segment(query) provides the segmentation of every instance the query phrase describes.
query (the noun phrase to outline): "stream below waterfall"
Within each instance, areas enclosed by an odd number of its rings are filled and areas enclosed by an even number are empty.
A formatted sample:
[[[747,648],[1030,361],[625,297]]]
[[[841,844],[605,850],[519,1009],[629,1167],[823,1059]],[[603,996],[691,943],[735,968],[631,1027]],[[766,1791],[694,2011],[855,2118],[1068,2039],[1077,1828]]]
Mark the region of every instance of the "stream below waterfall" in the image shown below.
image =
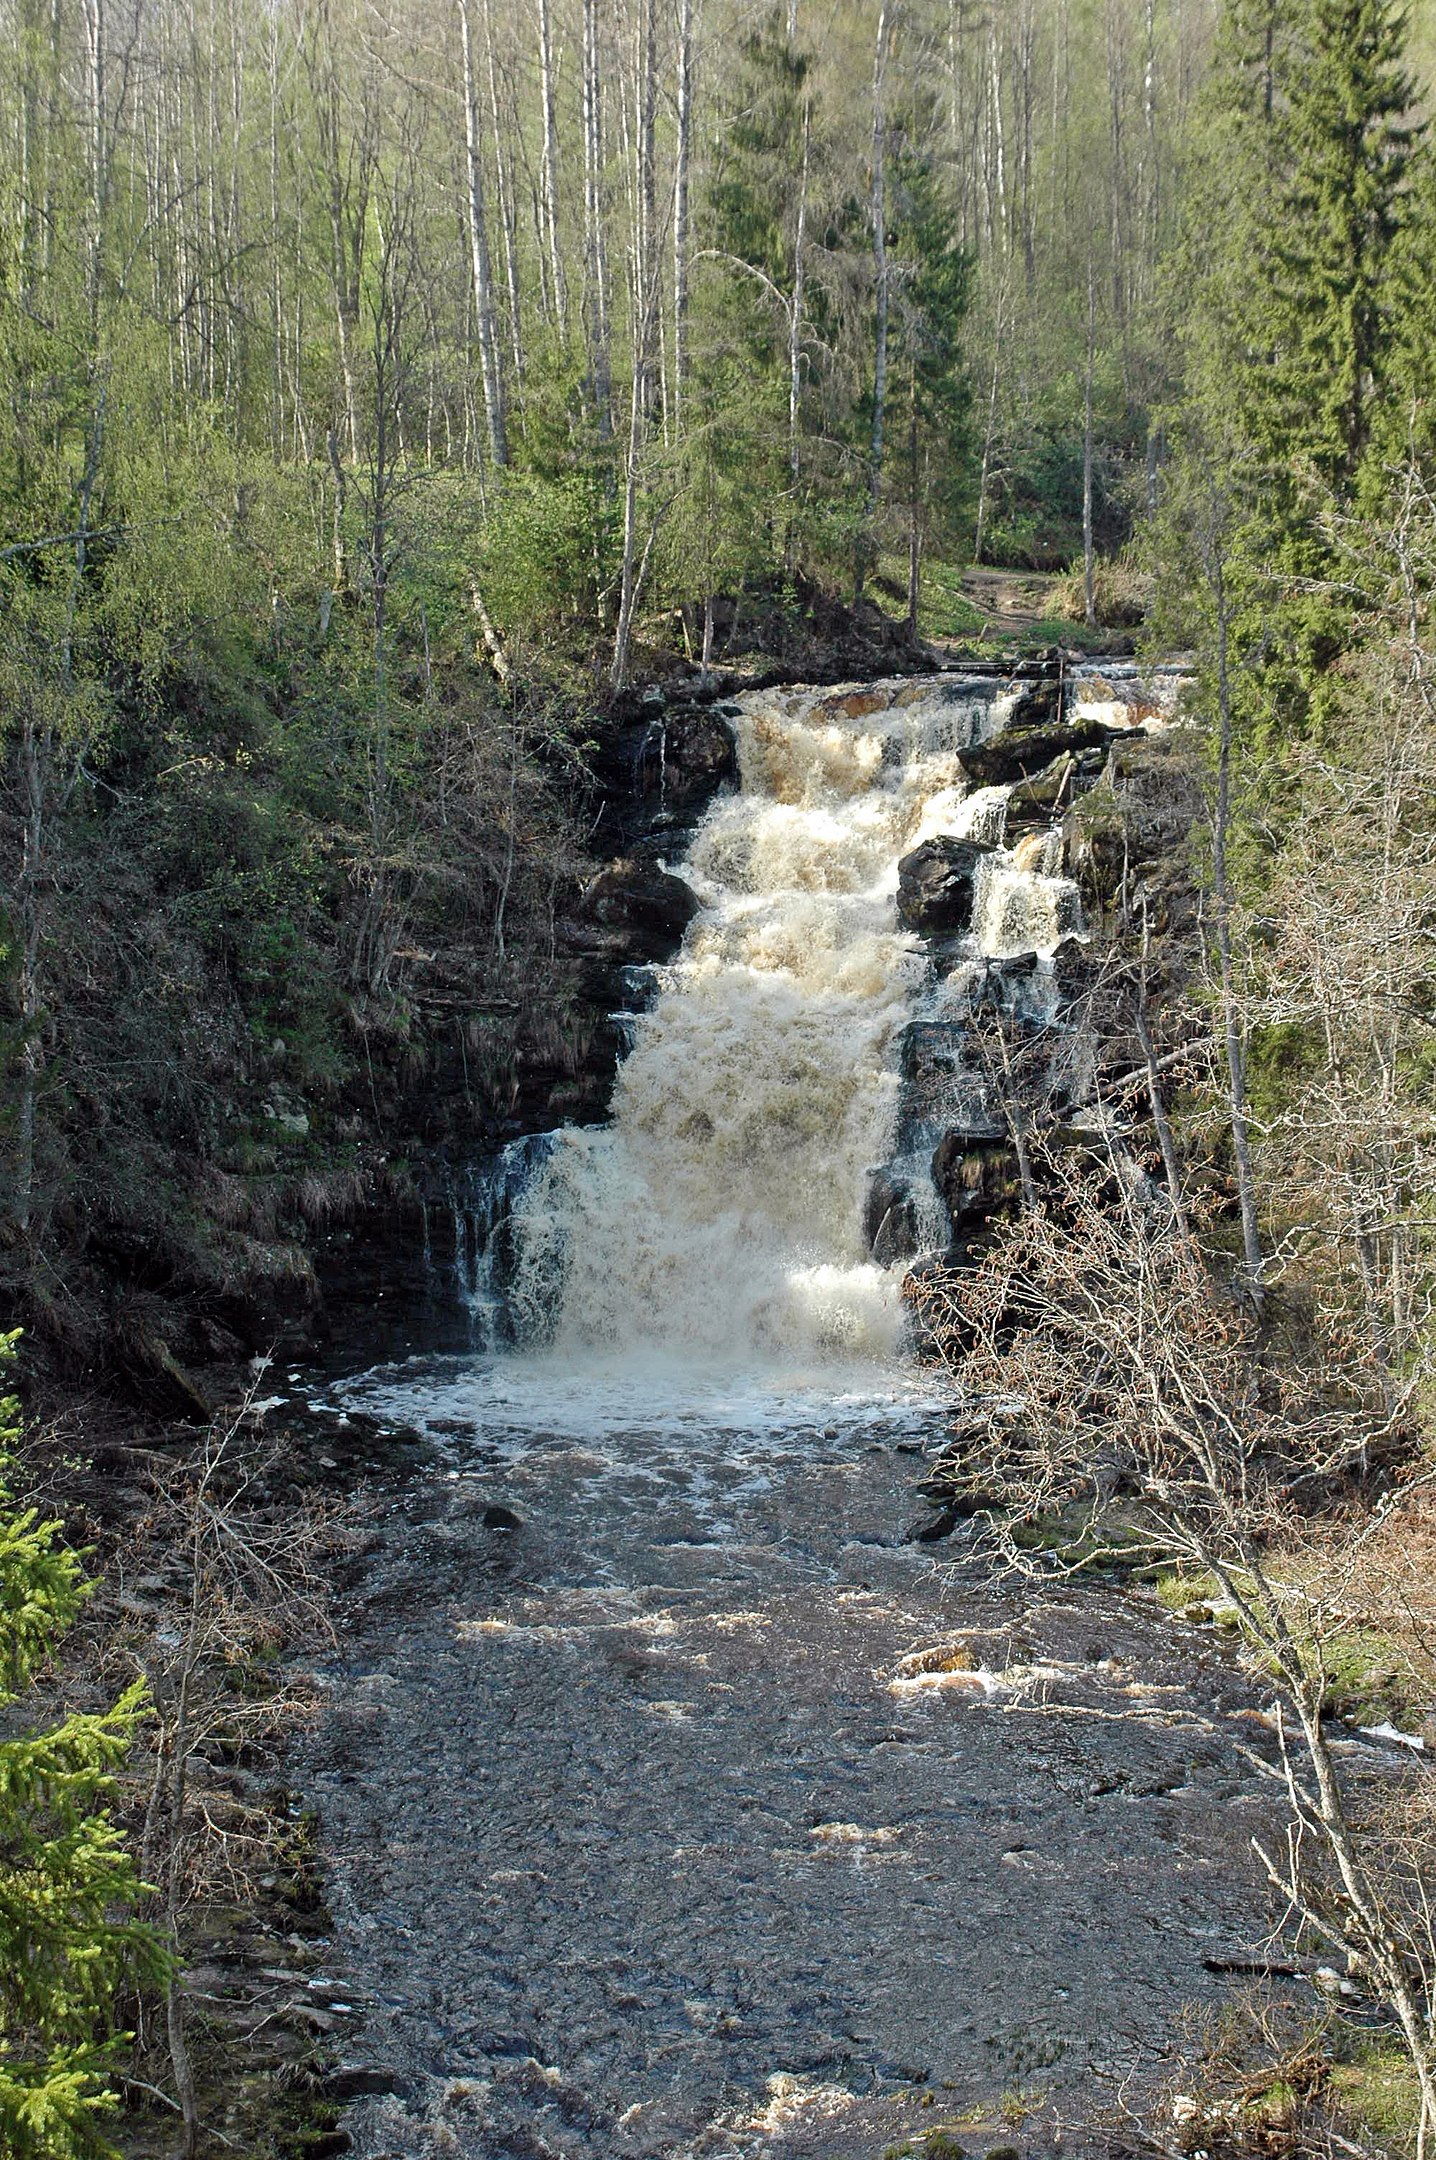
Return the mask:
[[[340,1382],[327,1402],[427,1437],[426,1468],[362,1502],[362,1536],[304,1778],[319,1813],[334,1938],[328,1983],[353,2027],[340,2077],[360,2160],[863,2155],[976,2108],[963,2140],[1048,2152],[1056,2113],[1095,2105],[1162,2059],[1181,2005],[1217,1999],[1221,1963],[1246,1951],[1262,1913],[1244,1850],[1261,1808],[1247,1759],[1254,1699],[1212,1639],[1103,1584],[1032,1588],[910,1535],[922,1456],[942,1441],[942,1396],[905,1344],[905,1270],[953,1234],[930,1164],[943,1133],[1001,1134],[988,1074],[963,1049],[982,999],[1044,1031],[1066,1117],[1083,1118],[1083,1044],[1056,1021],[1060,952],[1083,928],[1057,832],[1009,833],[1007,787],[973,779],[974,752],[1009,725],[1017,692],[942,678],[829,692],[756,692],[733,707],[743,786],[714,800],[678,868],[702,904],[636,1026],[608,1122],[519,1143],[493,1171],[481,1252],[463,1287],[477,1326],[472,1356],[404,1359]],[[968,919],[933,950],[898,920],[898,860],[935,837],[976,842]]]

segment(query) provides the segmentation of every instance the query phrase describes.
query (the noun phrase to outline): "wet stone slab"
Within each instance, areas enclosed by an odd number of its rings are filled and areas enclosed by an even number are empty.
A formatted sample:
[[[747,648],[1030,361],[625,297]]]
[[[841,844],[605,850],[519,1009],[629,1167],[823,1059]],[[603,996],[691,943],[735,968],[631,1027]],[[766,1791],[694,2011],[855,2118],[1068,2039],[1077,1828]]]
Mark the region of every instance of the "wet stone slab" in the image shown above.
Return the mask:
[[[324,1826],[337,1974],[363,2018],[345,2056],[355,2153],[621,2160],[623,2156],[878,2155],[893,2138],[1016,2093],[1071,2112],[1160,2064],[1182,2005],[1214,2001],[1223,1984],[1204,1963],[1248,1949],[1267,1922],[1246,1849],[1261,1808],[1248,1758],[1255,1704],[1212,1641],[1101,1585],[1031,1590],[902,1539],[916,1466],[878,1424],[837,1431],[530,1434],[483,1452],[450,1435],[447,1469],[378,1500],[307,1775]],[[1046,2152],[1042,2114],[999,2141]]]

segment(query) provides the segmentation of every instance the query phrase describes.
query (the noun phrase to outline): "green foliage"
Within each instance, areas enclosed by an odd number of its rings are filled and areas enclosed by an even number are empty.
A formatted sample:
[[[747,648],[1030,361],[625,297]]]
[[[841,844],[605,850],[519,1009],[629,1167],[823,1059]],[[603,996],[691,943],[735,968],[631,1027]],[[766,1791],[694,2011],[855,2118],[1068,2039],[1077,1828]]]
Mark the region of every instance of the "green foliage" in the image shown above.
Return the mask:
[[[1288,168],[1273,222],[1277,234],[1265,337],[1270,359],[1252,373],[1252,405],[1256,445],[1272,467],[1305,462],[1338,497],[1349,493],[1359,478],[1372,436],[1372,409],[1387,389],[1393,351],[1392,254],[1406,211],[1406,191],[1415,132],[1408,119],[1415,91],[1404,64],[1405,22],[1385,0],[1311,0],[1301,48],[1293,66],[1285,131]]]
[[[71,1715],[41,1731],[18,1731],[0,1742],[0,2144],[16,2160],[66,2160],[107,2151],[99,2120],[113,2103],[105,2079],[118,2045],[114,2007],[122,1989],[162,1979],[168,1962],[155,1936],[126,1915],[143,1891],[111,1814],[116,1771],[146,1710],[143,1686],[136,1683],[107,1712]],[[78,1559],[60,1543],[60,1525],[16,1506],[0,1481],[0,1710],[11,1710],[37,1682],[76,1618],[88,1588]],[[0,1480],[19,1434],[18,1405],[11,1396],[0,1400]],[[0,1356],[13,1356],[14,1335],[0,1340]]]
[[[715,246],[752,273],[759,288],[766,282],[786,296],[793,284],[797,199],[803,175],[805,119],[810,109],[809,56],[789,45],[781,11],[777,9],[743,41],[728,93],[729,111],[715,145],[715,161],[709,188]],[[782,349],[771,310],[756,301],[743,320],[750,352],[761,363],[772,363]]]
[[[951,545],[968,529],[974,498],[971,392],[963,336],[972,290],[973,259],[958,241],[954,208],[945,194],[932,158],[904,147],[894,161],[890,192],[895,303],[890,361],[893,389],[887,422],[897,468],[894,487],[908,514],[937,546]]]
[[[1419,2088],[1408,2057],[1396,2039],[1383,2033],[1353,2032],[1345,2036],[1343,2058],[1331,2070],[1330,2085],[1356,2130],[1398,2149],[1415,2150],[1421,2115]]]
[[[1383,0],[1228,1],[1213,74],[1199,104],[1185,232],[1172,269],[1186,368],[1185,396],[1172,415],[1174,461],[1153,542],[1166,589],[1163,625],[1210,651],[1219,612],[1231,676],[1240,678],[1243,738],[1272,745],[1324,727],[1330,714],[1331,666],[1349,640],[1353,608],[1337,574],[1330,530],[1383,483],[1393,384],[1401,376],[1400,297],[1416,132],[1409,115],[1414,90],[1404,67],[1404,19]]]
[[[565,628],[594,618],[599,587],[612,568],[618,532],[614,503],[594,474],[572,472],[550,477],[535,473],[517,474],[505,484],[495,506],[474,537],[474,565],[486,605],[505,632],[531,646],[545,637],[560,638]]]

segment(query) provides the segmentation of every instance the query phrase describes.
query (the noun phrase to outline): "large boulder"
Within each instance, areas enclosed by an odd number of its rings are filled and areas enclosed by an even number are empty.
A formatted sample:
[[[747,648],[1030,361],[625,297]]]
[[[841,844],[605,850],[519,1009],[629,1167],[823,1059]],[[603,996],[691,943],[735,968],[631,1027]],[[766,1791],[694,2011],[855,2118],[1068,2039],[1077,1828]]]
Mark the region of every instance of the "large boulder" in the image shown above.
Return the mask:
[[[944,1135],[933,1156],[932,1179],[951,1221],[954,1238],[961,1238],[989,1222],[996,1215],[1010,1210],[1022,1197],[1016,1153],[1006,1143],[959,1131],[951,1131]]]
[[[737,737],[730,720],[712,707],[692,705],[671,707],[659,724],[656,742],[650,743],[648,779],[651,786],[656,751],[659,781],[667,806],[680,810],[699,809],[722,783],[737,779]]]
[[[985,741],[956,752],[961,767],[972,781],[981,786],[1019,783],[1048,772],[1056,760],[1077,755],[1107,743],[1113,731],[1094,718],[1062,722],[1054,717],[1034,725],[1021,725],[1020,714],[1002,732]]]
[[[895,700],[889,692],[869,689],[836,692],[821,700],[814,708],[814,718],[835,720],[863,718],[890,708]]]
[[[912,1257],[918,1249],[917,1216],[911,1191],[890,1169],[882,1168],[872,1173],[864,1210],[864,1227],[867,1245],[874,1259],[883,1266]]]
[[[927,937],[941,937],[968,930],[972,923],[975,874],[984,856],[993,852],[992,844],[972,839],[942,836],[925,842],[902,859],[899,865],[898,914],[905,927]]]
[[[673,957],[688,925],[701,907],[697,896],[685,882],[670,873],[624,859],[603,869],[586,887],[580,903],[580,920],[568,942],[578,950],[629,962],[659,962]]]

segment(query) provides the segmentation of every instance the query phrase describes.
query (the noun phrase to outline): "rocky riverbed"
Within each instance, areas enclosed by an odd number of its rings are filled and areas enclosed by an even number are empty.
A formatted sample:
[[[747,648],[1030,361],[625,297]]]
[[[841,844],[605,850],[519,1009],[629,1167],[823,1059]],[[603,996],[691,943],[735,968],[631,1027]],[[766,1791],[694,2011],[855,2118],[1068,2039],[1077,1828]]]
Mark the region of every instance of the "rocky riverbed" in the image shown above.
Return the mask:
[[[697,1402],[657,1412],[504,1386],[459,1362],[372,1376],[347,1399],[424,1426],[439,1452],[422,1475],[372,1496],[306,1779],[321,1818],[334,1932],[327,1980],[355,2014],[342,2020],[347,2129],[362,2160],[446,2152],[480,2160],[777,2155],[876,2156],[901,2136],[951,2122],[970,2151],[1051,2152],[1057,2125],[1101,2110],[1125,2079],[1158,2073],[1183,2004],[1212,2002],[1267,1920],[1246,1851],[1262,1802],[1245,1750],[1261,1732],[1256,1701],[1213,1639],[1104,1584],[1018,1585],[954,1549],[910,1540],[917,1458],[940,1428],[920,1402]]]

